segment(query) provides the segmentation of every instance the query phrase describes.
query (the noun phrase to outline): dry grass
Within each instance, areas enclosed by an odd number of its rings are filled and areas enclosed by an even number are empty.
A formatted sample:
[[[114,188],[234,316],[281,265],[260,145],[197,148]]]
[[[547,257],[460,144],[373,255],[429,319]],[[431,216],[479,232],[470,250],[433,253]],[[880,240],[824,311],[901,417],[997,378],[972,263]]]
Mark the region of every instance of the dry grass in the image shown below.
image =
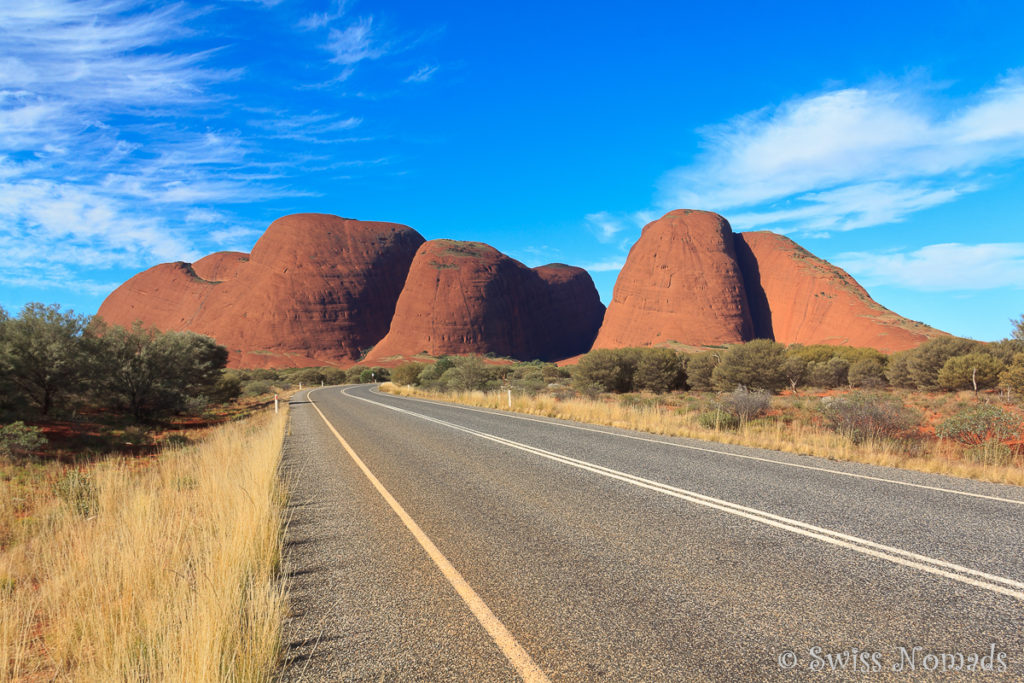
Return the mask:
[[[951,442],[933,439],[915,441],[911,444],[882,440],[855,444],[847,437],[819,425],[786,419],[780,415],[749,421],[733,431],[708,429],[698,423],[699,409],[658,405],[656,399],[642,405],[624,405],[622,401],[581,398],[558,399],[544,394],[533,396],[513,394],[511,411],[515,412],[643,431],[660,435],[685,437],[817,456],[833,460],[851,461],[1016,485],[1024,485],[1024,468],[1017,465],[1001,466],[980,464],[966,459],[964,450]],[[503,392],[463,391],[459,392],[433,392],[414,387],[384,383],[381,389],[399,395],[420,397],[509,411],[507,394]]]
[[[26,472],[8,464],[0,484],[0,519],[7,520],[0,532],[0,680],[153,681],[270,681],[278,663],[285,596],[278,574],[281,551],[284,494],[277,475],[286,416],[267,414],[217,427],[195,445],[167,449],[144,465],[126,458],[81,468],[29,466]]]

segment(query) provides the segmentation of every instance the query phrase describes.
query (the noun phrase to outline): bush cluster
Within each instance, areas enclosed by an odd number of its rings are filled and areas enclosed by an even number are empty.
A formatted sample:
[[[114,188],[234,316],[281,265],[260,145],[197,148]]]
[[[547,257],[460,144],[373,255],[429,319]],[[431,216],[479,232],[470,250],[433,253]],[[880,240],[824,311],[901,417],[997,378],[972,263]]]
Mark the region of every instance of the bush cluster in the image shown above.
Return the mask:
[[[616,393],[644,390],[660,393],[685,388],[686,377],[685,360],[671,349],[658,348],[593,349],[580,358],[579,362],[572,372],[574,385],[585,393],[591,393],[595,390]]]
[[[885,439],[899,439],[908,437],[921,423],[921,416],[911,409],[906,407],[899,399],[891,395],[864,393],[851,393],[844,396],[832,398],[823,403],[821,410],[829,427],[835,431],[845,435],[855,443]]]

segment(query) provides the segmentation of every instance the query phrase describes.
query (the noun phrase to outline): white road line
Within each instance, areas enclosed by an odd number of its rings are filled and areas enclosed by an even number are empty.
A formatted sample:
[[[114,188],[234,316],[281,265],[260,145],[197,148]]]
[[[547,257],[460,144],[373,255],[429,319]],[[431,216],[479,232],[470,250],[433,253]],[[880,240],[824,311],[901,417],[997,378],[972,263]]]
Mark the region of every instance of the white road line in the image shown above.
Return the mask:
[[[535,422],[556,427],[572,429],[639,441],[659,444],[687,450],[691,450],[769,463],[777,465],[804,469],[903,486],[916,488],[1019,505],[1024,505],[1024,500],[1014,499],[965,491],[884,478],[821,467],[787,462],[764,457],[747,455],[627,434],[553,421],[557,418],[544,419],[515,414],[502,410],[491,410],[475,408],[451,403],[390,394],[383,394],[377,390],[378,395],[385,395],[396,399],[426,403],[430,405],[447,407],[490,415],[498,415],[520,420]],[[352,396],[343,390],[346,396]]]
[[[306,396],[337,439],[352,459],[413,535],[468,607],[525,682],[547,683],[549,679],[520,645],[514,637],[419,526],[375,476],[313,401],[310,390]]]
[[[577,468],[711,508],[867,555],[1005,595],[1024,601],[1024,582],[984,572],[946,561],[926,556],[770,513],[648,479],[517,442],[394,406],[349,394],[343,390],[344,395],[376,406],[408,415]]]

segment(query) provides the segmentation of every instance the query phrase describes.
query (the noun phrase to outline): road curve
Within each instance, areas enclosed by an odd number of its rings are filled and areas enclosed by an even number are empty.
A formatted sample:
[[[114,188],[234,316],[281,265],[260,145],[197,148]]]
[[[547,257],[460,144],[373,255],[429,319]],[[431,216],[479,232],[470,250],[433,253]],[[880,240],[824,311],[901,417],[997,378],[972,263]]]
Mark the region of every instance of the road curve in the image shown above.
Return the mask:
[[[986,672],[990,680],[1024,680],[1024,491],[1018,488],[491,411],[386,395],[363,385],[320,389],[295,396],[283,467],[292,492],[286,566],[293,591],[283,680],[802,680],[820,670],[903,681]]]

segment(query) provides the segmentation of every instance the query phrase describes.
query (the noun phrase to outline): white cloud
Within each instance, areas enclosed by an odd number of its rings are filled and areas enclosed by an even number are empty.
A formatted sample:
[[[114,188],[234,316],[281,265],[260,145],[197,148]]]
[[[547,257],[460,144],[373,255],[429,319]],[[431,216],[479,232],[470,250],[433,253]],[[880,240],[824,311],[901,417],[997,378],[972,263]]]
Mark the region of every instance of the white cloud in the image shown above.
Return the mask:
[[[313,30],[325,27],[343,16],[345,12],[346,2],[337,0],[332,3],[331,10],[319,13],[314,13],[303,18],[299,23],[299,27],[304,30]]]
[[[892,285],[926,291],[953,291],[984,290],[1005,287],[1024,288],[1024,243],[996,243],[969,245],[954,243],[933,244],[910,252],[854,252],[841,254],[833,260],[867,285]]]
[[[983,186],[974,178],[979,169],[1024,158],[1024,73],[1013,73],[959,107],[924,96],[908,85],[881,83],[796,98],[781,105],[752,112],[701,130],[704,150],[695,163],[669,172],[661,181],[658,200],[660,208],[704,208],[727,214],[738,229],[754,227],[817,232],[850,229],[901,221],[913,212],[950,201]]]
[[[584,269],[591,272],[603,272],[618,271],[624,266],[625,260],[623,259],[613,259],[589,264],[583,266]]]
[[[426,65],[421,67],[404,79],[404,83],[420,83],[429,81],[433,76],[439,67],[435,65]]]
[[[328,41],[325,47],[329,52],[333,53],[332,62],[346,66],[350,66],[362,61],[377,59],[386,53],[386,47],[374,45],[373,18],[368,17],[359,20],[342,30],[331,29],[328,36]]]

